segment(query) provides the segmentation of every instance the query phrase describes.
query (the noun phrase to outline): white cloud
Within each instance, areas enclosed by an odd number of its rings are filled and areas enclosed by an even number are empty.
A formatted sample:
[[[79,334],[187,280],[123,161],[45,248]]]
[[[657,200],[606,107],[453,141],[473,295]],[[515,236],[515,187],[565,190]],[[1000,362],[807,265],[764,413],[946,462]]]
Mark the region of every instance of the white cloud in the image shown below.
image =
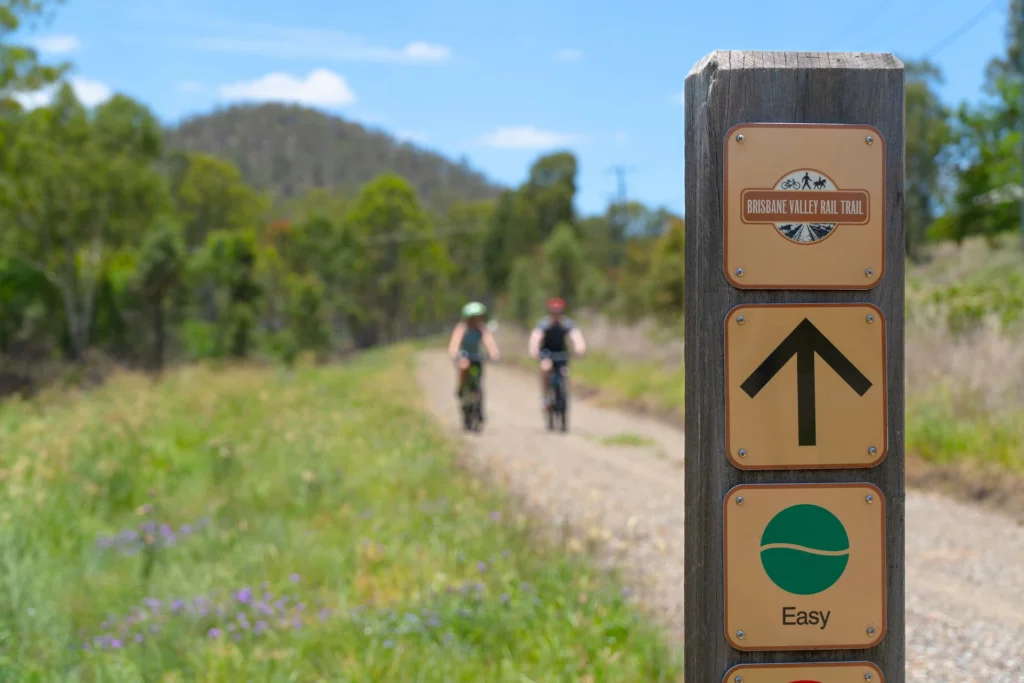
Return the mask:
[[[197,92],[202,90],[202,84],[196,81],[182,81],[177,84],[177,89],[183,92]]]
[[[443,63],[450,59],[452,52],[449,47],[420,40],[410,41],[402,47],[395,47],[370,44],[358,37],[336,31],[313,29],[292,28],[264,24],[234,25],[229,29],[232,34],[200,38],[194,42],[200,48],[212,51],[254,55],[286,59],[308,59],[355,62],[404,63],[412,64]]]
[[[481,136],[476,139],[476,145],[506,149],[539,149],[559,146],[581,141],[581,137],[577,135],[541,130],[531,126],[513,126],[509,127],[500,127],[493,132]]]
[[[105,101],[111,97],[113,93],[109,86],[99,81],[81,78],[72,79],[71,83],[78,97],[85,106],[92,107]]]
[[[222,98],[232,100],[265,101],[284,101],[316,106],[330,106],[347,105],[353,103],[356,97],[344,78],[327,69],[320,68],[312,71],[303,79],[299,79],[289,74],[281,72],[274,72],[255,80],[239,82],[222,86],[219,91]]]
[[[574,48],[566,48],[556,52],[555,58],[564,61],[578,61],[583,58],[583,54],[581,50]]]
[[[109,86],[99,81],[83,78],[72,78],[70,83],[77,97],[84,106],[91,108],[109,99],[113,93]],[[48,105],[56,92],[56,86],[51,86],[34,92],[20,94],[15,97],[21,105],[27,109],[33,109]]]
[[[424,144],[429,140],[429,136],[422,132],[416,131],[399,131],[395,134],[398,139],[406,142]]]
[[[46,36],[40,36],[33,41],[33,46],[40,52],[47,54],[65,54],[73,52],[80,48],[81,44],[77,37],[69,34],[55,34]]]

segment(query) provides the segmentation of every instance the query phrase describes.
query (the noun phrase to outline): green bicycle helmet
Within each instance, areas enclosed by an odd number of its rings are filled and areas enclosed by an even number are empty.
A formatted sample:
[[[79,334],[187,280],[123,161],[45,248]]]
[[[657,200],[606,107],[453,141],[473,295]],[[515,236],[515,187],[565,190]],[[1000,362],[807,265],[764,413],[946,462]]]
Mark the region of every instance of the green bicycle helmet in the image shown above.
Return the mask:
[[[478,302],[469,302],[462,309],[462,317],[466,319],[477,317],[481,317],[485,315],[487,311],[486,306]]]

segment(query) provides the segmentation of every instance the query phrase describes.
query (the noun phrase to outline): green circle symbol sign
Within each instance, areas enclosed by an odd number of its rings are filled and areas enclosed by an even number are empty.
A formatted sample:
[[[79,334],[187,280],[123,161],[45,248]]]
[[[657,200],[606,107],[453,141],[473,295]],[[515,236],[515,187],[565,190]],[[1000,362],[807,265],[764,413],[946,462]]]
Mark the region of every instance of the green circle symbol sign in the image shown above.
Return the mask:
[[[762,534],[760,550],[761,563],[770,580],[782,590],[795,595],[813,595],[828,589],[838,581],[847,567],[850,552],[848,535],[840,520],[830,511],[822,507],[809,504],[799,504],[784,509],[772,518]]]

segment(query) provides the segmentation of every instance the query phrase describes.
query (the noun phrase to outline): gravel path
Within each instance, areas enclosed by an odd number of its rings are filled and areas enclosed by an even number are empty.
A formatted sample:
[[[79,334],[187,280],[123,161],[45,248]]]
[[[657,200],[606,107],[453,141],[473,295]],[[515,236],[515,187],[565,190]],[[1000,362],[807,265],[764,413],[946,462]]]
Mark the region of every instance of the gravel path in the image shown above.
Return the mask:
[[[570,434],[549,434],[541,421],[539,381],[517,369],[491,365],[485,371],[487,422],[482,433],[468,437],[471,453],[529,505],[573,529],[570,548],[592,547],[601,559],[622,569],[628,584],[642,602],[650,606],[674,638],[683,638],[683,505],[682,432],[661,423],[577,401],[572,407]],[[907,681],[937,683],[1024,683],[1024,528],[1007,518],[935,496],[910,491],[907,496]],[[430,408],[445,426],[458,430],[458,416],[454,396],[454,370],[443,352],[426,352],[421,356],[419,375]],[[612,442],[641,440],[643,445],[617,445]]]

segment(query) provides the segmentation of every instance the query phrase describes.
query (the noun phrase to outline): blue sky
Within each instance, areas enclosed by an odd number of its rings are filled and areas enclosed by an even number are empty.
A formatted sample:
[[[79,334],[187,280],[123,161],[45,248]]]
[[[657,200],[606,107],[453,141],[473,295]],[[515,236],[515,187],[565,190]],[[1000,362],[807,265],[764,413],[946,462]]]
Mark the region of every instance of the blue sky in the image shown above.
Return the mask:
[[[683,212],[683,127],[680,95],[685,75],[702,56],[715,49],[810,50],[893,52],[908,59],[923,56],[987,6],[985,0],[773,0],[674,0],[589,1],[573,0],[390,0],[383,2],[340,0],[134,0],[67,0],[53,21],[34,30],[33,39],[42,51],[75,61],[78,92],[87,101],[100,100],[113,89],[143,100],[167,123],[239,100],[270,99],[296,100],[389,131],[455,158],[465,155],[473,166],[505,184],[520,182],[532,160],[547,149],[569,146],[581,160],[579,208],[586,213],[602,211],[617,189],[611,166],[626,165],[629,198]],[[989,13],[932,57],[945,71],[944,97],[951,102],[978,98],[986,62],[1003,50],[1007,0],[1000,0]]]

